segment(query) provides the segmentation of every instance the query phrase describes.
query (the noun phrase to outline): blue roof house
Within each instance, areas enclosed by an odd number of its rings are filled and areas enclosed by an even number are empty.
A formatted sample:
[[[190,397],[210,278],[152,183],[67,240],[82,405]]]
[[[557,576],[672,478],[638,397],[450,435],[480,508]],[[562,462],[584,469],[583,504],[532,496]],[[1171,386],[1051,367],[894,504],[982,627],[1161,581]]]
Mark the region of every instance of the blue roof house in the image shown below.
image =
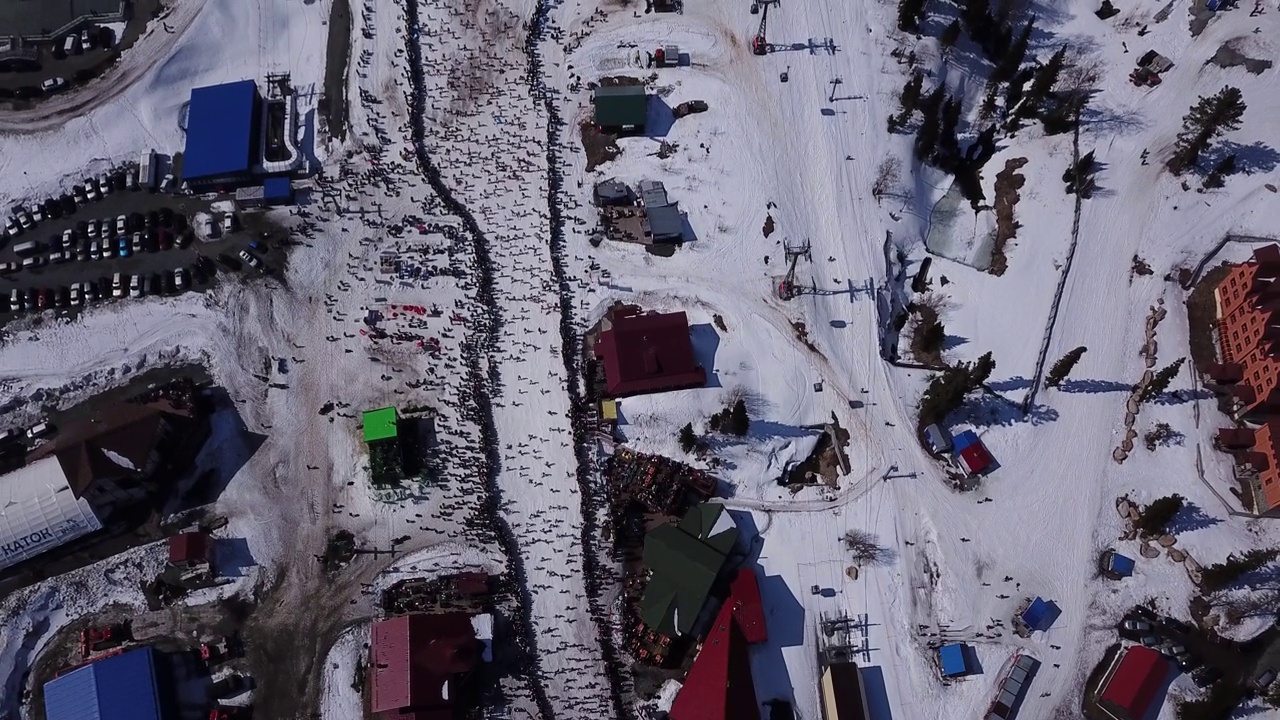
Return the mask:
[[[1022,627],[1018,629],[1024,630],[1026,635],[1036,631],[1047,631],[1061,614],[1061,610],[1052,602],[1036,597],[1018,618]]]
[[[966,647],[960,643],[953,643],[939,647],[938,656],[941,673],[944,678],[960,677],[969,674],[969,668],[966,656]]]
[[[259,155],[259,131],[261,124],[262,101],[254,80],[242,81],[192,89],[188,110],[185,148],[182,167],[182,179],[198,190],[239,183],[249,180]]]
[[[44,687],[45,717],[49,720],[166,720],[159,696],[156,677],[155,654],[151,647],[146,646],[93,662],[47,682]]]

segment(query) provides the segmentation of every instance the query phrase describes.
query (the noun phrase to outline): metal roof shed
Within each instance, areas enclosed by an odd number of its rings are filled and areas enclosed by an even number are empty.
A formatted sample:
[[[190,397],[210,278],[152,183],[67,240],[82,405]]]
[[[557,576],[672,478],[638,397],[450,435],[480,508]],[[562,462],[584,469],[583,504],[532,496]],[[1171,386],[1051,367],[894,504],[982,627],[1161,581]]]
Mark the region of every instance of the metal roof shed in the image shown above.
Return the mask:
[[[86,500],[77,496],[61,463],[50,455],[0,477],[0,569],[31,558],[80,537],[101,529],[101,524]]]
[[[183,165],[183,180],[190,181],[248,175],[254,163],[256,129],[259,125],[257,115],[260,105],[258,92],[254,80],[236,82],[193,89],[189,104]]]
[[[643,130],[646,123],[648,101],[644,87],[640,85],[626,85],[624,86],[601,86],[596,88],[593,98],[593,102],[596,125],[602,128],[628,130]]]
[[[666,243],[679,242],[683,240],[683,217],[676,205],[666,205],[655,207],[646,207],[645,213],[649,232],[653,242]]]
[[[43,687],[46,720],[162,720],[166,717],[160,702],[157,686],[154,652],[150,647],[145,646],[88,664],[50,681]]]
[[[1132,575],[1135,567],[1135,562],[1133,559],[1113,551],[1109,551],[1106,568],[1109,575],[1119,578],[1128,577]]]
[[[966,448],[980,442],[976,434],[973,430],[967,430],[955,435],[952,439],[952,447],[954,452],[958,454]]]
[[[396,408],[392,407],[380,408],[363,412],[363,438],[366,443],[378,442],[383,440],[394,439],[398,437],[398,414]]]
[[[1022,620],[1031,631],[1047,631],[1061,614],[1061,610],[1052,602],[1036,597],[1022,614]]]
[[[958,643],[941,646],[938,651],[939,663],[943,677],[958,677],[968,673],[968,669],[965,654],[965,645]]]
[[[269,203],[287,203],[293,201],[293,190],[290,179],[286,177],[275,177],[264,180],[262,185],[264,200]]]

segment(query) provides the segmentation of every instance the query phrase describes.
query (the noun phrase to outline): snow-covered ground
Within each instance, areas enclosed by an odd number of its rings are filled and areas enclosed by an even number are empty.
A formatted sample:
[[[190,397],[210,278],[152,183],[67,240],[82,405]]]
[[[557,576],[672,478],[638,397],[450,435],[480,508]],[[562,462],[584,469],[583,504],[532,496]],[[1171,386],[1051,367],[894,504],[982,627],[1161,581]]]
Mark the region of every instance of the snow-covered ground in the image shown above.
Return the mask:
[[[910,137],[885,131],[906,71],[889,53],[898,41],[892,3],[784,3],[771,9],[769,35],[780,51],[756,58],[747,43],[759,20],[741,0],[706,0],[675,16],[571,0],[553,7],[538,66],[564,128],[555,128],[529,85],[528,0],[457,2],[353,2],[349,140],[318,140],[325,173],[307,207],[278,215],[307,242],[293,249],[284,282],[226,283],[206,295],[116,304],[59,324],[15,325],[0,352],[0,403],[20,422],[49,394],[68,404],[143,366],[199,359],[228,390],[249,430],[265,434],[214,507],[249,544],[260,577],[279,577],[280,622],[314,623],[317,677],[310,701],[331,718],[354,717],[350,676],[374,609],[361,588],[465,566],[511,571],[525,582],[527,637],[536,638],[537,666],[504,688],[516,707],[548,706],[557,717],[612,714],[603,647],[582,573],[590,558],[581,543],[595,511],[581,496],[560,324],[563,309],[581,331],[617,300],[688,311],[709,387],[623,400],[621,430],[634,448],[680,457],[675,432],[744,396],[754,423],[745,441],[710,440],[735,493],[725,504],[751,515],[758,530],[772,640],[753,657],[760,699],[794,697],[800,717],[819,717],[813,629],[823,613],[868,616],[866,666],[878,667],[893,718],[972,718],[992,698],[1003,662],[1020,650],[1044,661],[1019,717],[1048,719],[1078,707],[1083,680],[1114,636],[1108,628],[1126,606],[1149,599],[1182,618],[1193,590],[1184,570],[1164,557],[1139,560],[1136,576],[1116,584],[1095,578],[1096,552],[1110,546],[1137,558],[1113,505],[1122,493],[1141,503],[1177,491],[1190,502],[1174,525],[1179,547],[1203,563],[1280,540],[1273,523],[1228,515],[1229,464],[1208,445],[1219,418],[1212,400],[1148,404],[1135,427],[1169,422],[1182,441],[1114,463],[1127,392],[1145,368],[1138,352],[1148,307],[1164,299],[1158,366],[1188,354],[1183,290],[1161,278],[1198,260],[1227,231],[1266,236],[1279,217],[1269,183],[1277,106],[1275,75],[1204,64],[1224,41],[1240,37],[1257,57],[1275,57],[1273,43],[1245,9],[1222,13],[1193,41],[1182,9],[1155,23],[1159,2],[1143,0],[1113,21],[1099,21],[1085,0],[1042,7],[1032,54],[1043,59],[1064,41],[1083,50],[1102,78],[1079,142],[1103,163],[1099,194],[1083,204],[1079,237],[1046,350],[1050,360],[1081,344],[1089,348],[1066,387],[1041,391],[1029,415],[974,397],[969,418],[1001,466],[975,494],[957,495],[914,437],[914,406],[928,375],[880,360],[878,290],[885,283],[886,233],[915,270],[945,178],[911,169]],[[0,117],[0,201],[46,192],[145,148],[180,149],[182,107],[192,86],[290,71],[313,137],[330,3],[180,1],[117,66],[112,93],[101,82],[56,102],[93,98],[92,109],[68,120],[55,111]],[[1070,153],[1069,136],[1045,137],[1033,126],[1001,142],[982,179],[987,196],[1006,159],[1028,158],[1007,272],[1000,278],[936,256],[931,274],[950,336],[947,360],[970,361],[990,350],[998,363],[991,385],[1017,401],[1031,384],[1071,242],[1073,199],[1055,186]],[[585,83],[620,73],[645,78],[667,106],[701,98],[711,110],[676,121],[660,138],[623,138],[621,156],[588,174],[575,126],[591,112]],[[392,404],[430,406],[440,439],[441,478],[393,498],[367,490],[357,411]],[[1188,105],[1227,83],[1240,86],[1249,105],[1243,128],[1230,134],[1246,170],[1207,194],[1183,191],[1161,166]],[[662,180],[698,238],[665,259],[623,243],[590,247],[592,183],[605,178]],[[7,598],[14,617],[0,636],[9,684],[56,625],[93,607],[64,601],[83,581],[69,575]],[[850,434],[851,473],[833,490],[782,491],[774,483],[778,466],[833,415]],[[362,559],[333,583],[310,560],[333,529],[348,528],[368,547],[403,550],[400,556]],[[931,631],[974,643],[985,674],[944,686],[925,647]],[[987,627],[1036,594],[1064,609],[1054,628],[1024,641]],[[839,536],[856,527],[876,534],[891,557],[850,581]],[[920,43],[918,58],[960,96],[975,125],[982,80],[940,65],[932,40]],[[783,244],[810,243],[797,275],[826,293],[781,302],[771,291],[785,267]],[[414,148],[406,39],[423,43],[424,147]],[[1177,62],[1157,89],[1136,89],[1124,79],[1135,56],[1151,46]],[[678,43],[692,65],[653,71],[632,65],[635,49]],[[871,191],[879,162],[893,155],[904,163],[899,191],[878,206]],[[553,208],[565,216],[567,287],[557,287],[551,246]],[[362,318],[380,311],[382,328],[438,341],[438,358],[412,340],[372,339]],[[414,280],[379,273],[384,252],[426,270]],[[451,201],[439,197],[412,157],[424,149]],[[211,466],[245,448],[228,440],[200,459]],[[274,389],[253,378],[276,358],[287,358],[290,373],[271,372]],[[1151,264],[1153,276],[1129,276],[1134,254]],[[135,581],[129,555],[106,564]],[[403,311],[403,305],[442,308],[438,317]],[[558,173],[564,192],[550,200],[546,189]],[[549,128],[560,142],[548,167]],[[1172,389],[1192,389],[1188,370]]]

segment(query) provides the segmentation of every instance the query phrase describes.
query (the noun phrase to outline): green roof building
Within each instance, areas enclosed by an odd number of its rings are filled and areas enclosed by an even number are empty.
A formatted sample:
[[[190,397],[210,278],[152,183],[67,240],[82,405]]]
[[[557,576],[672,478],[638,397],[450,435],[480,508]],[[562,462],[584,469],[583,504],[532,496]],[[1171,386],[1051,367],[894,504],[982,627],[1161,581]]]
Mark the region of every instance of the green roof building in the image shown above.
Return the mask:
[[[396,482],[404,477],[404,462],[403,449],[400,441],[398,412],[394,406],[366,411],[362,414],[363,430],[363,438],[369,450],[371,478],[375,484],[384,484]]]
[[[593,100],[595,123],[601,130],[610,131],[643,132],[645,128],[648,102],[644,86],[640,85],[627,85],[623,86],[600,86],[594,90]]]
[[[651,574],[640,600],[639,614],[646,626],[670,637],[691,634],[711,590],[738,538],[739,531],[731,517],[721,504],[704,503],[691,508],[678,524],[664,524],[653,528],[646,536],[642,559]]]

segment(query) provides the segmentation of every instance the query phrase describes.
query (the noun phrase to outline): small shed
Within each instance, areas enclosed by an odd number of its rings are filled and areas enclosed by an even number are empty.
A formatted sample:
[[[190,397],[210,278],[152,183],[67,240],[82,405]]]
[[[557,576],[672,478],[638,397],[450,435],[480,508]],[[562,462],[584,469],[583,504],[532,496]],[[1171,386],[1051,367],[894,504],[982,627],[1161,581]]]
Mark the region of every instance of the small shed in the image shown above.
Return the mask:
[[[1132,575],[1135,565],[1134,560],[1113,550],[1109,550],[1104,553],[1103,562],[1103,574],[1110,579],[1118,580]]]
[[[272,177],[262,182],[264,204],[273,205],[292,204],[294,196],[292,184],[288,177]]]
[[[602,130],[620,132],[643,132],[646,124],[648,99],[643,85],[623,85],[619,86],[601,86],[596,88],[593,98],[595,124]]]
[[[1036,597],[1018,617],[1019,623],[1028,635],[1032,632],[1039,631],[1047,631],[1061,614],[1061,610],[1052,601],[1046,601],[1040,597]]]
[[[646,241],[654,243],[678,243],[683,241],[683,217],[677,205],[670,204],[656,207],[646,207],[644,228]]]
[[[969,674],[969,666],[967,660],[967,650],[965,645],[961,643],[952,643],[940,647],[938,651],[938,660],[941,673],[944,678],[960,677]]]
[[[210,561],[210,538],[204,532],[194,531],[171,536],[168,541],[169,557],[169,564],[174,567],[187,568],[194,568],[207,565]]]
[[[977,475],[989,471],[994,464],[994,460],[981,441],[973,430],[967,430],[953,437],[953,450],[956,461],[969,475]]]
[[[594,191],[594,200],[596,205],[600,207],[613,206],[624,206],[633,204],[633,199],[631,191],[625,184],[615,179],[608,179],[596,184]]]
[[[950,451],[952,447],[952,438],[949,432],[945,428],[938,424],[930,424],[924,428],[924,436],[932,451],[936,453],[941,453]]]
[[[1153,50],[1150,50],[1139,58],[1137,65],[1157,73],[1164,73],[1173,67],[1174,63],[1166,57]]]

